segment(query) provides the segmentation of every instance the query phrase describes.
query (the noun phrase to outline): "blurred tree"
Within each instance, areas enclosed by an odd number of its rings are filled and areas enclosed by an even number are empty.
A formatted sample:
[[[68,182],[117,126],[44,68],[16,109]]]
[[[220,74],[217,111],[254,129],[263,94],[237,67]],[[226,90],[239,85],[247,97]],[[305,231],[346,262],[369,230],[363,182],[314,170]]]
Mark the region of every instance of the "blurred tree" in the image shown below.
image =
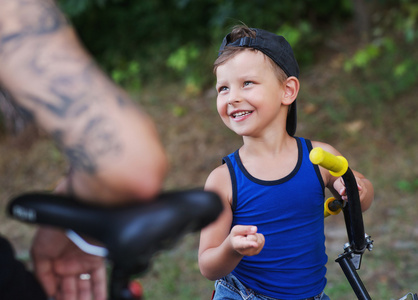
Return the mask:
[[[352,14],[351,0],[309,0],[305,1],[283,0],[279,1],[267,0],[246,1],[228,0],[204,0],[200,1],[180,0],[87,0],[83,1],[73,0],[58,0],[62,7],[67,13],[78,31],[81,38],[90,51],[109,72],[116,73],[119,83],[129,85],[136,79],[145,82],[161,76],[165,80],[183,79],[186,84],[195,84],[198,89],[212,82],[211,65],[217,54],[217,49],[223,36],[236,24],[242,22],[252,27],[258,27],[280,33],[283,28],[295,37],[297,32],[297,55],[301,64],[311,63],[313,50],[323,37],[319,34],[321,28],[341,24]],[[137,62],[136,73],[132,71],[132,62]],[[128,71],[129,76],[121,74]]]
[[[354,9],[354,15],[356,24],[357,32],[360,38],[363,42],[368,42],[370,38],[370,19],[369,6],[371,1],[361,0],[352,0]]]
[[[378,1],[370,1],[374,8],[370,14],[370,32],[369,41],[358,47],[354,53],[348,53],[344,65],[345,70],[352,73],[352,86],[343,87],[342,92],[347,94],[347,99],[354,99],[358,103],[371,106],[378,106],[391,101],[396,101],[397,96],[407,91],[416,85],[418,81],[418,53],[416,49],[418,38],[415,33],[418,26],[418,3],[414,0],[382,0]]]
[[[303,67],[313,62],[316,49],[328,39],[333,31],[343,28],[354,19],[358,31],[368,42],[351,57],[346,57],[345,70],[367,69],[371,63],[388,55],[392,57],[390,67],[395,78],[408,78],[402,82],[402,91],[415,83],[416,65],[416,57],[409,52],[400,49],[416,42],[416,31],[418,16],[418,5],[415,0],[284,0],[203,0],[199,1],[183,0],[57,0],[78,32],[83,42],[92,54],[115,81],[129,89],[139,90],[143,84],[154,81],[180,81],[188,91],[195,93],[213,84],[212,65],[222,38],[235,24],[244,23],[251,27],[258,27],[284,35],[292,44],[300,65]]]

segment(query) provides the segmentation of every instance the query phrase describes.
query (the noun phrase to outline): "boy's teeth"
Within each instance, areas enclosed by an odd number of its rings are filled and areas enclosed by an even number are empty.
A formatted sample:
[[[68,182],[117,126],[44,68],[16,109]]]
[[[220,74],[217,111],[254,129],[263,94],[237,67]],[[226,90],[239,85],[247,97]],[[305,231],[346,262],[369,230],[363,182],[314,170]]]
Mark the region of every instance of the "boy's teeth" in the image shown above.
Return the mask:
[[[246,112],[240,112],[236,113],[232,116],[237,117],[238,117],[249,114],[251,112],[247,111],[244,111]]]

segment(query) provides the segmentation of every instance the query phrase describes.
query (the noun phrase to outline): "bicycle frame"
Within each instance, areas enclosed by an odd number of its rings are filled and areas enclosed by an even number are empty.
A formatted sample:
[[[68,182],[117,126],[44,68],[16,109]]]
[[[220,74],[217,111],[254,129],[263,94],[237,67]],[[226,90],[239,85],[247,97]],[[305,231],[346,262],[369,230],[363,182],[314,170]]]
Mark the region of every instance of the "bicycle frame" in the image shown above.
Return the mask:
[[[339,256],[336,260],[339,264],[358,299],[362,299],[367,300],[371,298],[368,292],[356,271],[356,270],[360,269],[362,256],[367,248],[370,252],[372,249],[372,241],[369,236],[365,235],[364,226],[359,195],[356,180],[354,175],[350,168],[347,168],[347,170],[342,177],[344,181],[348,200],[347,204],[343,209],[344,216],[349,243],[344,248],[344,253]]]
[[[310,159],[313,164],[319,165],[329,170],[332,175],[337,177],[341,176],[345,184],[347,197],[348,200],[342,208],[344,216],[348,238],[349,242],[344,245],[344,252],[335,260],[340,266],[358,299],[363,300],[369,300],[371,298],[356,270],[360,270],[362,256],[367,248],[370,252],[373,248],[373,242],[369,236],[365,234],[360,199],[356,180],[352,171],[348,166],[347,160],[341,156],[335,156],[327,152],[320,148],[314,148],[310,154]],[[339,202],[334,205],[330,205],[327,200],[324,215],[327,216],[340,209],[342,205],[340,200],[334,200]],[[412,296],[412,300],[418,300],[417,294],[409,293],[398,300],[406,300],[408,296]]]

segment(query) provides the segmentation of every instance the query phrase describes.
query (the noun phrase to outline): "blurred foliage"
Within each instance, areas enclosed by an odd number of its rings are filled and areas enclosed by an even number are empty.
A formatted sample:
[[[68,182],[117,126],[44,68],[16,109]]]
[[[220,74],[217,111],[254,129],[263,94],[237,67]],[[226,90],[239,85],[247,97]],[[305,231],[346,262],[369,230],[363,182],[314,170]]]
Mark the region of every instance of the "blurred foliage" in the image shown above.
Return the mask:
[[[244,23],[252,27],[260,27],[286,36],[294,47],[300,65],[312,63],[315,47],[327,36],[318,29],[327,26],[340,26],[352,15],[352,6],[350,1],[318,0],[300,1],[288,0],[276,1],[268,0],[246,1],[229,0],[225,1],[215,0],[192,1],[188,0],[145,0],[141,1],[129,0],[58,0],[59,3],[74,25],[85,45],[106,71],[113,75],[114,79],[128,88],[137,80],[144,83],[154,81],[178,80],[184,83],[188,91],[197,92],[214,81],[211,72],[212,64],[216,57],[218,48],[224,35],[230,31],[233,25]],[[141,67],[132,69],[134,62]]]
[[[414,178],[416,179],[408,180],[404,180],[406,179],[400,180],[395,184],[400,191],[410,193],[416,193],[414,192],[418,191],[418,179]]]
[[[60,5],[72,21],[84,43],[106,71],[110,73],[115,81],[127,88],[137,90],[144,84],[152,82],[163,83],[167,81],[180,82],[188,94],[195,95],[205,88],[213,84],[212,64],[223,36],[231,30],[232,26],[240,23],[269,30],[285,36],[293,47],[297,58],[302,68],[314,62],[316,52],[326,41],[332,31],[340,30],[355,18],[355,0],[312,0],[304,1],[284,0],[280,1],[268,0],[245,1],[229,0],[204,0],[200,1],[182,0],[84,0],[58,0]],[[365,14],[370,24],[369,41],[353,53],[347,52],[343,67],[346,72],[353,73],[358,77],[358,86],[344,87],[343,92],[347,98],[356,99],[360,102],[389,99],[415,85],[418,75],[417,62],[418,58],[413,46],[418,38],[416,34],[418,14],[418,4],[413,0],[363,0],[362,3],[369,11]]]
[[[117,83],[121,85],[128,86],[131,92],[136,91],[140,89],[141,85],[138,79],[140,74],[140,64],[136,61],[127,61],[119,66],[112,69],[111,74],[112,79]]]
[[[113,80],[130,91],[136,92],[145,85],[152,84],[163,86],[168,82],[179,83],[187,95],[195,96],[205,89],[213,86],[212,64],[216,58],[221,41],[234,25],[244,23],[251,27],[259,27],[285,36],[292,46],[302,71],[312,64],[321,56],[328,55],[321,52],[333,37],[344,32],[346,28],[357,22],[355,5],[361,2],[367,9],[365,15],[370,25],[369,40],[362,42],[359,32],[359,44],[350,49],[338,49],[344,56],[342,67],[355,81],[351,84],[336,87],[348,103],[379,105],[406,91],[416,84],[418,76],[417,28],[418,18],[418,4],[416,0],[283,0],[279,1],[269,0],[240,1],[236,0],[204,0],[200,1],[182,0],[58,0],[59,4],[75,27],[83,43]],[[176,111],[177,116],[183,114]]]
[[[362,47],[358,49],[354,54],[346,59],[344,66],[345,71],[353,73],[357,78],[357,85],[346,88],[346,92],[347,98],[354,99],[358,103],[367,103],[373,105],[393,99],[401,93],[409,89],[417,83],[418,73],[418,54],[415,47],[418,41],[418,37],[415,33],[418,26],[418,2],[410,0],[403,0],[401,1],[380,1],[382,8],[371,15],[372,25],[371,40]]]

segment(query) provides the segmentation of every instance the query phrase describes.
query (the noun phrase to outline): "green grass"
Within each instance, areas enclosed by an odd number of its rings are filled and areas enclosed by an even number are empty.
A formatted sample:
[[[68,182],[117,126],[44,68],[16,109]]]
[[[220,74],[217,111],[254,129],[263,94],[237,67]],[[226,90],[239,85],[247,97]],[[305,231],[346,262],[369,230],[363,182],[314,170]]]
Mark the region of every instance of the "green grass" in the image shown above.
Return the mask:
[[[174,249],[159,254],[152,264],[150,269],[141,280],[145,293],[146,299],[188,299],[193,300],[206,299],[210,299],[213,289],[213,283],[203,278],[198,268],[197,259],[197,249],[198,235],[194,234],[190,234],[183,239]]]

